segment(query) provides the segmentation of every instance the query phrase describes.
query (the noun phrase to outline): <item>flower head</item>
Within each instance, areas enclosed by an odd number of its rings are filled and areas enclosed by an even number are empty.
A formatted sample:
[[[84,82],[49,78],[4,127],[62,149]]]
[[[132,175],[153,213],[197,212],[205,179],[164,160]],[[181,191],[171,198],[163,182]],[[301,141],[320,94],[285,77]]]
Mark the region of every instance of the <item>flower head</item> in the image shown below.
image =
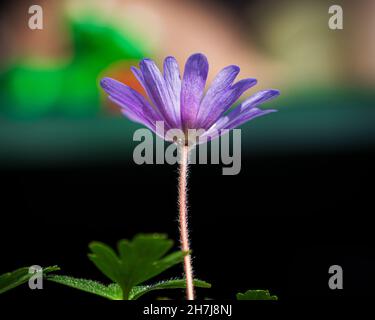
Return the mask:
[[[209,68],[207,58],[202,54],[198,53],[190,56],[186,63],[182,80],[176,58],[169,56],[164,61],[163,75],[152,60],[144,59],[139,63],[139,69],[132,67],[132,71],[147,93],[149,100],[128,86],[111,78],[103,78],[100,83],[109,96],[109,99],[119,105],[124,115],[130,119],[146,126],[157,133],[156,123],[162,120],[166,129],[179,129],[186,133],[190,129],[204,129],[204,133],[200,136],[209,140],[218,136],[223,132],[239,126],[248,121],[275,111],[271,109],[265,110],[258,109],[259,105],[278,96],[280,91],[271,89],[260,91],[246,99],[232,110],[228,111],[244,92],[256,84],[256,79],[249,78],[233,83],[240,70],[239,66],[231,65],[226,67],[219,72],[206,92],[204,93]]]

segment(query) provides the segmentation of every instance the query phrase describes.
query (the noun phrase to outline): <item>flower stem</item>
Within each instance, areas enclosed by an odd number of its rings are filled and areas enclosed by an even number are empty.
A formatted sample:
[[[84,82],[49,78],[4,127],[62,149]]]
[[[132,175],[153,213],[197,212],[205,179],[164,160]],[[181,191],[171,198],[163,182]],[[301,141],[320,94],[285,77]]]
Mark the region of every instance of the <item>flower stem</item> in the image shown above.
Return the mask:
[[[182,145],[180,151],[181,159],[180,159],[179,182],[179,215],[180,237],[181,250],[186,251],[190,251],[189,242],[188,230],[187,211],[187,188],[188,170],[189,148],[188,146]],[[193,272],[192,268],[191,257],[190,253],[184,257],[184,269],[186,281],[186,296],[187,300],[194,300]]]

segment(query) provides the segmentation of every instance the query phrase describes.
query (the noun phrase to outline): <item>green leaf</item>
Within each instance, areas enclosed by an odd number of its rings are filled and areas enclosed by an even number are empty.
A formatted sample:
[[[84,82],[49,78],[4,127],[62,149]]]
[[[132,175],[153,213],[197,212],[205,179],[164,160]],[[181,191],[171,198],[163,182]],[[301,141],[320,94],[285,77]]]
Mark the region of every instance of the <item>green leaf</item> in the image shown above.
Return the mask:
[[[169,280],[163,281],[150,285],[141,286],[137,286],[132,289],[130,293],[129,299],[131,300],[135,300],[139,298],[143,295],[149,292],[157,290],[170,289],[175,289],[186,288],[186,280],[184,279],[171,279]],[[201,280],[195,279],[194,281],[194,285],[195,287],[206,288],[210,288],[211,284]]]
[[[89,254],[89,259],[96,265],[99,270],[109,278],[115,282],[121,281],[122,274],[120,270],[121,268],[121,264],[120,260],[115,253],[112,248],[103,243],[99,242],[91,242],[89,247],[93,253]]]
[[[275,294],[271,296],[268,290],[249,290],[244,293],[237,293],[236,297],[238,301],[239,300],[278,300],[278,298]]]
[[[113,281],[119,284],[123,292],[123,298],[127,300],[133,287],[146,281],[156,276],[171,267],[182,262],[187,252],[178,251],[165,256],[167,252],[173,247],[173,241],[169,239],[163,234],[137,234],[131,241],[127,240],[120,240],[117,246],[118,254],[111,248],[105,244],[100,242],[92,242],[89,246],[90,250],[89,257],[93,263],[97,266],[100,271]]]
[[[51,275],[46,277],[47,280],[62,284],[66,286],[70,287],[90,293],[112,300],[119,300],[123,299],[122,291],[120,287],[117,283],[106,285],[96,281],[85,279],[76,278],[68,276],[58,275]],[[186,279],[172,279],[170,280],[162,281],[151,285],[137,286],[133,287],[129,295],[129,300],[135,300],[147,293],[156,290],[186,288]],[[200,280],[194,280],[194,284],[196,287],[207,288],[211,287],[210,283]]]
[[[27,282],[34,274],[29,272],[29,267],[23,267],[16,270],[0,275],[0,294],[5,292],[22,284]],[[56,271],[61,269],[57,266],[52,266],[44,268],[43,269],[43,273],[44,275],[51,272]]]
[[[68,276],[60,275],[49,275],[46,279],[50,281],[58,283],[77,289],[103,297],[108,299],[115,300],[122,300],[122,291],[119,285],[115,283],[109,284],[110,285],[105,285],[97,281],[85,279],[76,278]]]

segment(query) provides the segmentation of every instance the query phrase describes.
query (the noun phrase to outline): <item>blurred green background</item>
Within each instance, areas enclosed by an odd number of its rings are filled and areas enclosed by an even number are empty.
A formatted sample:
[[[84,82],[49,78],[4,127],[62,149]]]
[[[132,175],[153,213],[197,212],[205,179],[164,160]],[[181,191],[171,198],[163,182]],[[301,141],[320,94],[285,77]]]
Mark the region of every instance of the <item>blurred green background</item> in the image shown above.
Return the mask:
[[[28,29],[28,9],[32,1],[25,0],[1,5],[0,63],[0,165],[4,167],[57,164],[77,164],[102,161],[130,161],[133,149],[132,134],[140,126],[122,117],[116,107],[108,102],[97,83],[102,76],[111,76],[124,82],[138,90],[142,90],[129,70],[143,57],[151,57],[160,64],[166,55],[175,55],[179,61],[182,72],[186,57],[195,52],[204,52],[210,61],[210,80],[223,66],[237,63],[241,68],[240,77],[256,77],[259,83],[246,96],[258,90],[273,87],[281,90],[282,96],[266,106],[278,108],[280,112],[248,123],[242,127],[242,144],[244,153],[261,154],[285,154],[346,151],[373,150],[375,146],[375,40],[375,1],[339,1],[344,9],[344,30],[332,30],[328,29],[328,9],[331,3],[326,1],[200,1],[145,0],[131,1],[38,1],[43,9],[43,30]]]

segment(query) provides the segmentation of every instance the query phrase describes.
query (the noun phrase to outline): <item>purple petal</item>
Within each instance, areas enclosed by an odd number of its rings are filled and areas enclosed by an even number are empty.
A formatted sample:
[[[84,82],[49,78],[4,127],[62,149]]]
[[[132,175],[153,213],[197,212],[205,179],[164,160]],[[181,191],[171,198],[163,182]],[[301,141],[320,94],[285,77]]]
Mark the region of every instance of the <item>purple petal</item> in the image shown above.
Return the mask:
[[[120,106],[122,114],[124,115],[130,120],[134,122],[142,124],[148,127],[150,127],[150,122],[144,117],[143,117],[138,113],[134,112],[134,110],[124,105],[117,99],[110,96],[109,95],[109,100]]]
[[[166,84],[164,78],[160,72],[156,65],[151,59],[145,59],[140,62],[140,69],[142,73],[143,77],[143,82],[146,91],[151,100],[162,115],[165,120],[167,126],[174,128],[176,127],[176,120],[172,102],[168,92]]]
[[[207,117],[212,111],[213,108],[221,103],[221,99],[231,85],[241,69],[238,66],[230,65],[221,70],[217,75],[213,81],[211,85],[207,91],[200,105],[196,122],[199,126],[204,123]]]
[[[198,112],[201,100],[203,95],[208,72],[208,62],[206,57],[202,54],[192,54],[188,59],[185,66],[184,74],[182,83],[181,96],[181,118],[184,128],[195,128],[196,119]]]
[[[178,63],[175,58],[170,56],[164,60],[164,67],[163,69],[164,73],[164,77],[166,84],[167,90],[172,102],[176,120],[177,127],[180,128],[181,126],[180,100],[181,92],[181,81]]]
[[[225,132],[229,131],[247,122],[256,118],[273,112],[277,112],[277,110],[272,109],[262,110],[256,107],[251,109],[251,111],[239,115],[234,119],[232,121],[228,121],[228,118],[224,119],[224,117],[219,120],[223,120],[222,123],[218,122],[202,135],[202,138],[204,138],[208,141],[212,140],[220,136]]]
[[[225,125],[223,129],[226,129],[230,130],[241,125],[246,122],[258,117],[274,112],[278,111],[274,109],[270,109],[262,110],[258,108],[254,107],[247,111],[242,113],[232,120]]]
[[[277,90],[270,89],[261,91],[260,91],[251,96],[244,101],[236,108],[232,111],[226,116],[219,120],[222,124],[217,123],[219,126],[227,128],[231,127],[232,128],[239,125],[238,122],[244,123],[240,119],[247,119],[247,115],[254,116],[262,115],[260,111],[263,111],[255,107],[263,103],[273,99],[281,93]],[[276,110],[271,110],[272,112]]]
[[[270,89],[266,90],[260,91],[251,96],[244,101],[243,101],[239,107],[241,112],[250,107],[254,107],[264,103],[275,98],[280,95],[280,91],[278,90],[273,89]]]
[[[157,122],[162,120],[145,98],[133,89],[118,81],[110,78],[103,78],[100,83],[101,87],[108,93],[110,99],[121,107],[123,113],[131,120],[136,122],[141,123],[154,130],[156,120]]]
[[[241,125],[246,122],[258,117],[277,111],[273,109],[260,110],[257,106],[278,96],[281,93],[277,90],[270,89],[258,92],[244,101],[237,107],[232,111],[226,115],[217,120],[203,136],[210,138],[207,140],[211,140],[221,135],[221,130],[230,130]]]
[[[142,73],[139,69],[133,66],[131,66],[131,70],[134,75],[145,90],[146,92],[146,87]]]
[[[235,103],[244,92],[256,84],[258,80],[251,78],[243,79],[236,83],[228,89],[215,101],[215,105],[212,107],[210,112],[206,118],[201,125],[204,128],[209,128]]]

